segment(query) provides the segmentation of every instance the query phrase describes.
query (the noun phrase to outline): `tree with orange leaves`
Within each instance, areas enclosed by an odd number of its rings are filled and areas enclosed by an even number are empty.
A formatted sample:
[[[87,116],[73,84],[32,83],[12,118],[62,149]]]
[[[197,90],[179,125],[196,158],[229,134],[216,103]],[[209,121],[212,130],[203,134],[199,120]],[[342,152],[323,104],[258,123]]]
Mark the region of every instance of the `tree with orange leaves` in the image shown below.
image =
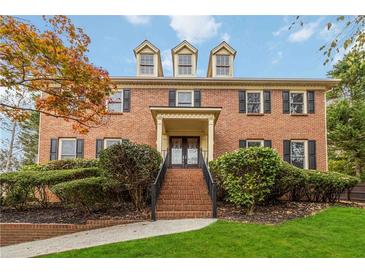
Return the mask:
[[[27,21],[20,18],[8,16],[0,16],[0,86],[2,95],[21,94],[25,97],[34,99],[34,105],[16,105],[4,100],[0,100],[0,111],[14,121],[22,121],[27,118],[32,111],[38,112],[72,122],[75,130],[82,133],[87,133],[90,128],[98,126],[103,123],[103,118],[106,112],[105,100],[114,88],[107,72],[101,68],[96,67],[91,63],[86,55],[90,39],[81,28],[76,28],[66,16],[43,17],[45,24],[45,30],[41,31]]]

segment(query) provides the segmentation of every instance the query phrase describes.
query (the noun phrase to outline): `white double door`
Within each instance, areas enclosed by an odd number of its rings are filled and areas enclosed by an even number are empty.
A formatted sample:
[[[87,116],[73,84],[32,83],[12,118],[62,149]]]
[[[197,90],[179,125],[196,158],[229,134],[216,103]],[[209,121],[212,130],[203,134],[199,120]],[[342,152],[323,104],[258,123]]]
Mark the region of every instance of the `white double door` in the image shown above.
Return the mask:
[[[171,165],[174,166],[187,167],[191,166],[198,165],[199,161],[199,137],[171,137],[170,141],[171,155]]]

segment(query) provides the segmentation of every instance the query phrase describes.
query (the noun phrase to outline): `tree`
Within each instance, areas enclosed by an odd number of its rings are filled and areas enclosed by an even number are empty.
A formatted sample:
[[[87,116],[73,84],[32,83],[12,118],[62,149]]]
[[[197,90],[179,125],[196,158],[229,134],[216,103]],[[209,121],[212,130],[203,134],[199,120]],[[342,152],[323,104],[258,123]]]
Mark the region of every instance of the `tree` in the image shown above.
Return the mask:
[[[28,119],[21,123],[20,124],[20,129],[19,140],[22,146],[23,156],[22,164],[27,165],[36,163],[37,159],[38,151],[38,145],[39,131],[38,133],[39,126],[39,122],[40,114],[37,112],[33,112]]]
[[[357,16],[337,16],[335,22],[327,22],[325,25],[328,31],[334,31],[335,25],[339,26],[333,38],[325,44],[320,47],[319,49],[323,54],[325,58],[324,65],[325,65],[329,62],[334,60],[334,52],[340,53],[340,50],[345,50],[349,48],[356,50],[363,50],[365,45],[365,15],[359,15]],[[295,20],[290,24],[289,29],[290,30],[296,26],[304,27],[304,22],[301,16],[296,16]]]
[[[29,97],[34,97],[35,101],[34,106],[19,106],[0,102],[0,111],[15,121],[20,122],[27,118],[33,111],[60,118],[73,122],[73,129],[86,134],[89,128],[98,126],[103,123],[105,111],[105,99],[112,91],[114,87],[106,71],[91,64],[87,56],[90,39],[80,28],[76,28],[66,16],[43,17],[45,24],[43,32],[25,20],[9,16],[0,16],[0,86],[4,87],[1,93],[6,94],[10,92],[24,92]]]

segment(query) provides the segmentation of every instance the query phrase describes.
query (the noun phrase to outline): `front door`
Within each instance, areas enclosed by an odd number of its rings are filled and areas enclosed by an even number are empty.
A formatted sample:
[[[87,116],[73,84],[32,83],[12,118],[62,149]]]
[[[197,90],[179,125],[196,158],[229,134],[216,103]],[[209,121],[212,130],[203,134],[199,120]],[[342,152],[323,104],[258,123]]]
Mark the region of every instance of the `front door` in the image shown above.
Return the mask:
[[[174,167],[191,167],[198,166],[199,160],[199,137],[170,137],[170,145],[171,165]]]

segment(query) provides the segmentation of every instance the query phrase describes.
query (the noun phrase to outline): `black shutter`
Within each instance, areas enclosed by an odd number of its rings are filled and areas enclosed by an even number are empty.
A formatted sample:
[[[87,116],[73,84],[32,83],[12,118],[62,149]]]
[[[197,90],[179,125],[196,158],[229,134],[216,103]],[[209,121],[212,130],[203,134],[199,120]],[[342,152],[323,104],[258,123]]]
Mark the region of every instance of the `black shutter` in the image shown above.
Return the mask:
[[[171,107],[175,107],[176,105],[176,90],[170,90],[169,93],[169,106]]]
[[[124,91],[123,89],[123,112],[130,112],[131,97],[131,93],[129,89],[125,89]]]
[[[96,158],[99,158],[100,156],[101,151],[104,149],[104,140],[102,139],[96,139]]]
[[[314,140],[309,140],[308,143],[308,149],[309,165],[309,169],[316,169],[316,141]]]
[[[76,158],[84,158],[84,140],[82,139],[77,139],[76,146]]]
[[[195,90],[194,93],[194,107],[200,107],[201,105],[201,94],[200,90]]]
[[[50,160],[57,160],[58,158],[58,139],[53,139],[52,137],[50,144]]]
[[[291,148],[291,144],[290,140],[284,140],[283,143],[283,157],[284,161],[289,162],[287,163],[291,163],[290,154],[291,154],[290,152]]]
[[[283,108],[283,113],[286,114],[290,113],[290,106],[289,95],[289,91],[284,91],[282,92]]]
[[[246,148],[246,140],[239,140],[239,148]]]
[[[307,105],[308,113],[315,113],[315,92],[313,91],[307,91]]]
[[[267,90],[265,90],[263,94],[264,100],[264,113],[271,113],[271,91]]]
[[[242,113],[246,113],[246,91],[239,91],[239,112]]]
[[[272,145],[272,141],[270,140],[264,140],[264,147],[270,147],[271,149]]]

